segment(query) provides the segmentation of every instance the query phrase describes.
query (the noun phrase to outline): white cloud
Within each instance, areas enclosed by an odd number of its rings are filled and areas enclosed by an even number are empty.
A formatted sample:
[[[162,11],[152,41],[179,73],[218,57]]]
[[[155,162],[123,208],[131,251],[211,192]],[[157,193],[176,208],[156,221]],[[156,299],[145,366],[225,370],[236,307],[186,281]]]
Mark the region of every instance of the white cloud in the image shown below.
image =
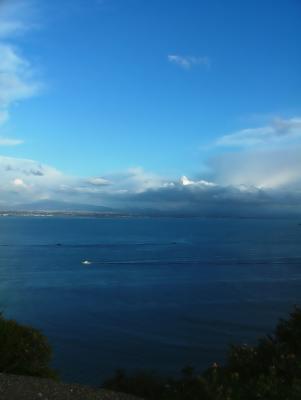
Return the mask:
[[[25,58],[18,54],[17,50],[12,45],[6,44],[0,44],[0,106],[3,112],[7,111],[10,105],[17,101],[33,96],[38,92],[40,85],[36,82],[34,80],[32,76],[33,72],[31,65]]]
[[[184,56],[178,55],[172,54],[174,55],[168,55],[168,61],[181,67],[185,69],[191,69],[191,67],[195,66],[199,66],[204,65],[202,66],[210,67],[210,61],[209,57],[205,56],[201,57],[193,56]]]
[[[0,126],[5,123],[8,119],[9,115],[8,116],[8,112],[7,110],[3,110],[1,111],[0,109]]]
[[[267,190],[274,189],[285,191],[296,190],[301,191],[301,117],[295,117],[286,119],[280,118],[274,118],[271,123],[261,127],[245,129],[228,135],[223,136],[216,141],[214,145],[229,147],[239,147],[234,151],[221,153],[210,159],[207,165],[214,181],[220,185],[229,185],[240,188],[247,187],[253,187]]]
[[[27,186],[22,179],[19,178],[15,178],[12,182],[12,183],[14,186],[26,188]]]
[[[26,25],[25,25],[22,17],[20,20],[20,8],[23,8],[21,1],[11,0],[12,1],[5,0],[1,0],[0,5],[0,38],[10,37],[26,29]]]
[[[5,123],[9,117],[9,111],[12,106],[19,101],[33,96],[37,94],[41,88],[41,84],[35,79],[34,69],[29,61],[24,57],[16,46],[11,43],[17,34],[21,34],[32,27],[29,17],[31,13],[32,5],[30,1],[26,0],[12,0],[8,1],[4,0],[0,1],[0,125]],[[13,145],[21,143],[21,141],[2,139],[2,145],[10,145],[9,142]]]
[[[238,152],[227,153],[218,155],[210,161],[211,168],[213,177],[216,182],[223,185],[230,185],[238,187],[242,185],[251,186],[268,189],[297,190],[301,189],[301,144],[293,145],[282,148],[259,149],[255,148]]]
[[[167,181],[160,176],[150,172],[145,171],[142,167],[135,167],[135,168],[131,168],[126,171],[123,175],[121,175],[118,184],[119,188],[129,190],[133,192],[142,192],[146,190],[160,187]]]
[[[88,183],[92,185],[99,186],[109,185],[111,183],[108,180],[101,177],[92,177],[88,179],[87,182]]]
[[[216,141],[216,145],[222,146],[237,147],[252,146],[265,144],[272,143],[277,143],[301,137],[301,118],[296,118],[286,119],[276,118],[271,124],[262,127],[245,129],[223,136]]]
[[[217,185],[215,183],[204,180],[194,181],[189,179],[185,176],[182,176],[180,180],[180,182],[183,186],[187,186],[192,185],[200,187],[213,187]]]
[[[15,146],[23,143],[23,141],[22,140],[9,138],[3,137],[0,136],[0,146]]]
[[[51,196],[53,196],[55,191],[63,184],[72,180],[63,174],[55,168],[37,162],[32,160],[0,156],[0,176],[1,180],[0,185],[0,199],[8,204],[16,203],[25,201],[32,201]],[[26,187],[26,191],[22,190]]]
[[[0,0],[0,39],[10,39],[19,35],[23,34],[36,26],[35,20],[36,0]]]

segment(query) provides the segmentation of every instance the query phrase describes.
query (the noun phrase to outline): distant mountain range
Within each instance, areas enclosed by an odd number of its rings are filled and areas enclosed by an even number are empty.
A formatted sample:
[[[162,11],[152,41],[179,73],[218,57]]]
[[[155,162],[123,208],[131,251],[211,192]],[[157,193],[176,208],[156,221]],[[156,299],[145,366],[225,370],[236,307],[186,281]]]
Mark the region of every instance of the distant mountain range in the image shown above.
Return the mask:
[[[101,206],[82,204],[72,203],[60,201],[46,200],[43,200],[34,202],[22,204],[11,206],[1,206],[2,211],[30,211],[34,212],[41,211],[48,211],[73,212],[71,211],[78,212],[115,212],[112,208]]]
[[[108,207],[88,204],[82,204],[51,200],[42,200],[34,202],[21,204],[10,206],[0,206],[0,213],[9,213],[7,214],[15,213],[19,215],[24,212],[27,216],[29,214],[46,213],[71,214],[73,213],[77,215],[89,213],[102,214],[107,214],[129,216],[145,216],[149,217],[164,216],[173,216],[177,217],[184,216],[196,216],[199,214],[185,211],[178,211],[174,210],[171,212],[168,210],[159,210],[148,208],[136,208],[116,209]]]
[[[219,211],[211,212],[202,212],[198,209],[163,210],[148,208],[123,208],[116,209],[108,207],[88,204],[82,204],[51,200],[42,200],[34,202],[10,206],[0,206],[0,215],[19,215],[44,214],[72,215],[79,216],[84,216],[87,214],[94,214],[97,216],[123,216],[158,217],[195,217],[218,218],[274,218],[275,214],[266,212],[260,213],[249,212],[251,210],[245,210],[245,212],[235,212],[235,210],[228,210],[228,212]],[[286,217],[294,217],[294,214],[290,214],[286,213],[282,215],[278,213],[277,218]]]

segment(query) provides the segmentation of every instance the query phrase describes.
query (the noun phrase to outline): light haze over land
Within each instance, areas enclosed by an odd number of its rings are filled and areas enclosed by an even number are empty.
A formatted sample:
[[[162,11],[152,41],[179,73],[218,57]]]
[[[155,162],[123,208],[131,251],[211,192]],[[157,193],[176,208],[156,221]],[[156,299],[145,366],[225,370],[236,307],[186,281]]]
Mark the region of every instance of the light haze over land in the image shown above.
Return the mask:
[[[0,208],[4,209],[26,203],[59,201],[116,208],[194,211],[203,214],[255,215],[301,213],[301,76],[300,36],[301,3],[295,0],[237,1],[158,1],[144,2],[137,0],[78,0],[72,1],[0,0]]]

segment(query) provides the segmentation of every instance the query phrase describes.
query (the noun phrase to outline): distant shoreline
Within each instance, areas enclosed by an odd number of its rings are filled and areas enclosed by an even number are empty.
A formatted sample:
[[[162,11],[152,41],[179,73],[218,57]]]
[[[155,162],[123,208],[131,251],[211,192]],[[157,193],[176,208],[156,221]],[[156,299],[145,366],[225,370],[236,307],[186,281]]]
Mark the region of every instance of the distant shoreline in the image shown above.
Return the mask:
[[[257,219],[267,220],[290,219],[296,219],[296,216],[289,215],[285,216],[266,215],[258,216],[246,216],[224,215],[204,215],[179,213],[177,214],[171,214],[158,211],[159,212],[132,212],[98,211],[76,211],[48,210],[24,211],[20,210],[16,211],[10,210],[2,210],[0,213],[0,218],[11,217],[54,217],[87,218],[189,218],[212,219]]]
[[[54,211],[40,210],[38,211],[0,211],[0,217],[12,217],[16,216],[21,217],[61,217],[59,216],[66,217],[98,217],[102,218],[113,217],[131,217],[136,215],[109,212],[77,211]]]

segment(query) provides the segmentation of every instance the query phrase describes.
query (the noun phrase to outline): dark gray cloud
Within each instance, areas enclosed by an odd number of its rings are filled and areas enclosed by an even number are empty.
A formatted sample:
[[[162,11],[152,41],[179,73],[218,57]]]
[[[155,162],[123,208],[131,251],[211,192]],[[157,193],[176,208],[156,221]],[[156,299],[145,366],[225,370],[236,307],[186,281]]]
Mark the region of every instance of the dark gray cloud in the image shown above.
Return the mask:
[[[107,194],[106,201],[117,206],[140,210],[146,209],[150,209],[171,214],[195,215],[206,216],[236,216],[247,217],[280,215],[301,214],[301,192],[284,192],[276,190],[267,190],[249,187],[249,188],[242,187],[240,188],[229,186],[201,187],[197,185],[185,186],[178,183],[173,186],[147,190],[140,193],[125,193],[118,196],[111,194]]]
[[[44,176],[43,168],[40,164],[36,169],[30,168],[32,169],[26,169],[21,167],[17,165],[12,165],[8,164],[6,165],[4,164],[2,168],[3,168],[4,171],[9,172],[18,173],[29,176]]]

